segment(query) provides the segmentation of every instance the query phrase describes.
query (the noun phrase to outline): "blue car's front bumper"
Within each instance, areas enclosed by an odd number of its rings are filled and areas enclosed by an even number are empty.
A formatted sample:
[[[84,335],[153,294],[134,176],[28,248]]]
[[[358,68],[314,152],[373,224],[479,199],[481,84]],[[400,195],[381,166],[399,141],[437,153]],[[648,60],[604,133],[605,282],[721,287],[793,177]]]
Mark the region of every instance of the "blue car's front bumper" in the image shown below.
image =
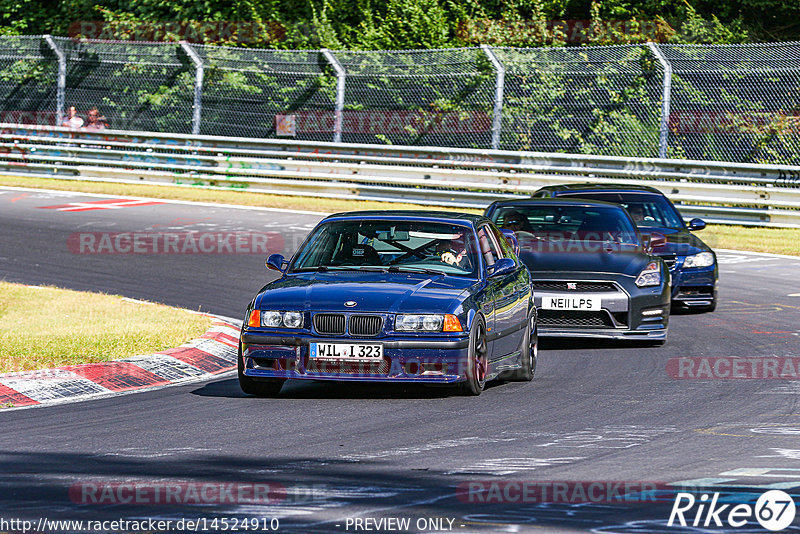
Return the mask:
[[[244,375],[254,378],[307,379],[318,380],[416,382],[433,383],[452,383],[465,380],[469,342],[468,336],[446,339],[421,337],[410,339],[384,338],[324,338],[307,335],[288,336],[267,334],[258,332],[244,332],[241,337]],[[381,344],[383,348],[383,359],[375,361],[358,361],[311,358],[309,343],[340,343]]]
[[[674,305],[681,305],[689,307],[709,307],[715,303],[717,295],[717,289],[718,269],[716,263],[712,266],[699,268],[683,268],[684,257],[677,257],[670,271],[672,278],[672,301]]]

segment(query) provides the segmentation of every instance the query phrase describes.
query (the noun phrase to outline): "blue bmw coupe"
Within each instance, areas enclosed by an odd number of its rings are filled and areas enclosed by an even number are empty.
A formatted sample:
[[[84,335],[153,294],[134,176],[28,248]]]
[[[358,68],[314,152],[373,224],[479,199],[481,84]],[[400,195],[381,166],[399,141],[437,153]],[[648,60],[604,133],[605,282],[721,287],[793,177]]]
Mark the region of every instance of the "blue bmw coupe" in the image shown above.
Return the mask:
[[[534,375],[538,347],[537,320],[528,270],[514,252],[513,232],[503,232],[484,216],[443,212],[365,211],[331,215],[319,223],[289,261],[275,253],[267,259],[267,267],[280,272],[282,277],[264,286],[248,306],[240,337],[238,367],[239,384],[245,393],[261,396],[277,395],[287,379],[411,382],[431,384],[453,384],[464,395],[479,395],[488,381],[495,379],[530,381]]]

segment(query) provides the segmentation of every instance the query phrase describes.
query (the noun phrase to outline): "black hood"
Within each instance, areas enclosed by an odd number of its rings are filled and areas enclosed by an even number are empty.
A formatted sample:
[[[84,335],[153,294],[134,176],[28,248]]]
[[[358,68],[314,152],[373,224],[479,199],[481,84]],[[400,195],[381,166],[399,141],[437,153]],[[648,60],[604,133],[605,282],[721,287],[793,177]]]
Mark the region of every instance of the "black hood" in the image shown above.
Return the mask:
[[[621,274],[634,277],[638,275],[653,258],[640,249],[632,250],[594,253],[586,252],[558,252],[546,251],[538,252],[522,251],[520,258],[528,267],[532,274],[540,272],[567,272]]]

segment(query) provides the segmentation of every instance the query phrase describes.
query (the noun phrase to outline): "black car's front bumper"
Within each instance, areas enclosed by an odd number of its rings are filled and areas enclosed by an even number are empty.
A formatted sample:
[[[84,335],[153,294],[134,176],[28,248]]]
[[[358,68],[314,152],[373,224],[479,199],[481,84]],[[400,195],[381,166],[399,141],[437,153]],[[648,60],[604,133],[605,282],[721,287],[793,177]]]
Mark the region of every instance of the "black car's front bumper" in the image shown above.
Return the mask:
[[[667,337],[670,303],[669,285],[665,284],[656,287],[640,288],[633,283],[633,279],[622,279],[600,275],[592,275],[586,278],[576,277],[576,273],[561,273],[550,276],[549,272],[545,279],[537,279],[532,282],[551,282],[559,280],[566,282],[612,282],[613,289],[607,287],[603,291],[569,290],[534,290],[534,297],[539,316],[539,335],[547,337],[582,337],[639,340],[663,340]],[[541,309],[544,299],[551,296],[594,297],[601,299],[601,309],[595,311],[553,310]]]

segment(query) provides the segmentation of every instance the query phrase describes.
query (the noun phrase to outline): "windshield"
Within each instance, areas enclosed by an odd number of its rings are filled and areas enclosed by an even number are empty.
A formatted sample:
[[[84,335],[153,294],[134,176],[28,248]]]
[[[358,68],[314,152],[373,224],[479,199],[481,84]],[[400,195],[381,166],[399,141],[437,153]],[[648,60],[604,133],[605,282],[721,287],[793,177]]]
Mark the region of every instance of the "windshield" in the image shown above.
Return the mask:
[[[320,224],[297,254],[290,268],[292,272],[315,270],[372,270],[437,273],[459,276],[474,276],[477,271],[477,259],[474,235],[470,227],[442,223],[418,221],[354,220],[342,220]]]
[[[559,197],[565,196],[578,197],[591,200],[597,200],[616,203],[621,205],[628,211],[639,228],[658,228],[681,229],[685,227],[680,215],[668,199],[661,195],[649,193],[576,193],[565,195],[559,195]]]
[[[515,205],[499,207],[491,217],[503,228],[513,230],[517,235],[521,247],[525,250],[532,241],[550,241],[582,243],[607,242],[619,244],[629,244],[638,246],[639,242],[636,230],[630,219],[622,209],[615,207],[597,207],[550,205]]]

